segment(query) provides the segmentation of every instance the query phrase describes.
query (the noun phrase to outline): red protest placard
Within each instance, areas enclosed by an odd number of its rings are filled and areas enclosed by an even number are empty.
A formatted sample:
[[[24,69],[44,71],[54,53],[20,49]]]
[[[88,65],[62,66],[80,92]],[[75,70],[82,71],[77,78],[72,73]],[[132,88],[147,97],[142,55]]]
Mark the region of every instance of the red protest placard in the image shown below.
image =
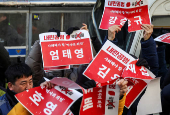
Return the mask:
[[[44,68],[45,67],[53,67],[67,65],[72,65],[85,64],[89,63],[92,59],[93,58],[92,53],[90,38],[88,31],[83,30],[79,30],[74,32],[69,36],[69,40],[66,33],[62,32],[61,31],[61,36],[63,36],[63,39],[59,39],[56,37],[56,33],[53,32],[45,33],[39,35],[41,43],[41,48],[43,59]]]
[[[156,41],[170,44],[170,33],[166,33],[168,34],[164,34],[160,36],[158,36],[158,37],[154,39]]]
[[[120,90],[118,86],[114,84],[110,85],[109,85],[101,87],[91,88],[83,91],[83,97],[81,106],[80,111],[80,115],[106,115],[115,113],[113,114],[117,115],[118,114],[119,100],[119,90]]]
[[[65,114],[69,108],[76,100],[82,96],[82,94],[73,89],[71,90],[67,90],[69,89],[59,86],[55,86],[55,87],[51,89],[47,89],[42,87],[38,87],[34,88],[31,89],[15,95],[16,97],[23,106],[31,113],[37,115],[37,114],[46,115],[57,115],[55,114],[61,115]]]
[[[51,67],[44,67],[45,72],[46,70],[51,71],[59,70],[66,69],[70,69],[70,68],[69,64],[68,66],[63,66]]]
[[[59,86],[63,86],[64,87],[74,89],[81,89],[80,86],[73,81],[68,79],[69,78],[63,78],[65,77],[62,78],[56,77],[51,80],[50,81],[50,82]]]
[[[126,65],[128,65],[130,62],[134,60],[134,58],[132,57],[124,51],[109,41],[106,41],[106,42],[103,46],[100,51],[97,55],[89,65],[83,74],[89,78],[94,80],[102,84],[115,79],[119,78],[121,76],[122,72]]]
[[[148,10],[148,4],[147,0],[123,0],[115,1],[117,0],[112,1],[108,0],[105,0],[105,7],[102,18],[100,24],[99,28],[107,30],[110,26],[114,25],[118,25],[123,26],[126,21],[128,20],[128,31],[130,32],[138,30],[141,30],[141,24],[150,24],[150,20]]]
[[[122,76],[125,80],[126,79],[134,84],[133,86],[129,86],[128,88],[128,92],[126,94],[126,100],[125,105],[127,108],[131,108],[130,107],[133,103],[146,87],[148,82],[153,79],[153,76],[150,76],[148,72],[147,71],[144,66],[136,66],[136,64],[137,60],[133,61],[126,66],[123,71]]]

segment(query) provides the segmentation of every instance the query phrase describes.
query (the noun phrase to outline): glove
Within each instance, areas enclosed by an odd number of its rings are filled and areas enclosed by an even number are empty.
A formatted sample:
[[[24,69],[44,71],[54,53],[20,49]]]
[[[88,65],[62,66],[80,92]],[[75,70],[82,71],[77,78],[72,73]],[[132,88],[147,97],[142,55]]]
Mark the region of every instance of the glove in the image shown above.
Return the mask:
[[[60,30],[54,29],[56,28],[52,28],[47,31],[49,32],[56,32],[58,37],[60,37]]]
[[[94,80],[91,80],[87,81],[83,84],[82,85],[83,88],[87,89],[91,88],[96,87],[96,82]]]
[[[66,34],[71,35],[69,34],[73,34],[71,33],[76,30],[80,30],[80,28],[76,26],[74,27],[69,27],[71,28],[67,29]]]
[[[147,68],[148,70],[149,68],[149,66],[147,61],[143,58],[139,58],[139,59],[136,64],[138,66],[143,66]]]

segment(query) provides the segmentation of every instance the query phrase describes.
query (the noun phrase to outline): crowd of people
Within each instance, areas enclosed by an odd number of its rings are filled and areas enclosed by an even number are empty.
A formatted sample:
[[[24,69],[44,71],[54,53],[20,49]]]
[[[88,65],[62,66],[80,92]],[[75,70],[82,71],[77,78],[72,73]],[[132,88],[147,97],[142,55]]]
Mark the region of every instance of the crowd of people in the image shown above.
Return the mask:
[[[96,82],[87,78],[82,74],[87,67],[88,64],[84,65],[76,66],[72,66],[72,68],[67,70],[63,70],[55,71],[51,73],[44,73],[42,61],[41,47],[38,39],[34,44],[32,49],[29,54],[26,58],[25,62],[19,62],[15,64],[10,65],[9,60],[9,55],[2,45],[0,51],[0,53],[4,55],[0,55],[1,59],[0,72],[1,77],[0,84],[2,90],[5,85],[5,80],[7,80],[7,89],[3,89],[6,93],[0,97],[0,115],[12,115],[17,114],[17,112],[22,112],[23,115],[28,115],[30,114],[18,101],[15,97],[15,94],[25,91],[37,86],[46,86],[46,88],[52,88],[54,85],[49,82],[45,81],[43,77],[45,76],[49,79],[52,79],[54,77],[66,77],[74,81],[81,86],[86,89],[96,87]],[[170,70],[168,70],[166,66],[165,55],[165,47],[163,43],[159,44],[154,41],[154,38],[157,36],[152,35],[153,31],[153,25],[144,24],[140,27],[143,29],[143,37],[141,40],[141,55],[136,65],[139,66],[144,66],[150,70],[156,77],[161,77],[160,86],[162,90],[160,94],[161,96],[162,107],[163,113],[162,111],[161,115],[169,115],[170,112],[168,108],[170,104],[170,91],[168,90],[170,86]],[[119,115],[136,115],[137,106],[141,98],[145,91],[143,91],[133,104],[129,110],[124,107],[128,81],[121,79],[118,84],[120,88],[119,105]],[[119,41],[118,34],[122,34],[127,29],[123,29],[128,27],[126,22],[125,24],[121,29],[119,25],[114,25],[108,28],[108,32],[104,39],[103,44],[108,40],[115,44]],[[81,103],[81,99],[79,99],[70,108],[74,115],[78,115]],[[65,32],[70,35],[73,31],[77,30],[82,29],[88,30],[86,24],[83,24],[83,28],[73,27],[70,28]],[[51,32],[57,32],[57,35],[59,35],[60,31],[53,28],[48,31]],[[95,57],[96,52],[93,47],[93,53]],[[18,111],[14,110],[19,109]]]

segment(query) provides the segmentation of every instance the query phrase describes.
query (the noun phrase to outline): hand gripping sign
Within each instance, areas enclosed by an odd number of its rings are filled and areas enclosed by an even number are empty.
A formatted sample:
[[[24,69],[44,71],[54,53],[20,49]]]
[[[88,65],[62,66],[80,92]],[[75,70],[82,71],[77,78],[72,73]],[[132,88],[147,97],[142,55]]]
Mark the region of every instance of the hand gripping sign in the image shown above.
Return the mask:
[[[123,26],[126,21],[128,20],[128,31],[130,32],[138,30],[141,30],[141,24],[150,24],[150,20],[148,10],[148,1],[146,0],[105,0],[105,9],[104,9],[102,18],[100,24],[99,28],[107,30],[110,26],[114,25],[118,25]]]
[[[74,65],[85,64],[89,63],[92,59],[93,58],[92,53],[90,38],[88,31],[84,30],[77,30],[79,31],[74,31],[70,36],[63,32],[59,33],[61,34],[60,37],[57,37],[57,33],[52,32],[44,33],[40,34],[39,36],[41,44],[41,48],[43,60],[44,67],[52,67],[70,65]]]
[[[148,83],[154,78],[156,77],[148,70],[143,66],[136,66],[136,64],[137,60],[134,61],[132,61],[129,65],[125,67],[123,72],[122,75],[123,78],[128,80],[130,82],[134,84],[133,86],[129,86],[128,88],[128,92],[126,94],[126,100],[125,105],[127,108],[131,108],[130,107],[137,98],[147,86]]]
[[[104,84],[108,81],[115,80],[120,77],[122,73],[124,68],[132,61],[134,60],[134,58],[115,45],[108,40],[106,42],[101,49],[97,55],[89,65],[86,70],[85,70],[83,74],[87,77],[94,80],[99,83],[98,86],[101,86],[106,85],[108,84]]]
[[[83,74],[87,77],[94,80],[98,83],[98,87],[106,85],[111,84],[116,80],[121,77],[126,78],[130,81],[131,84],[128,85],[131,85],[136,84],[132,87],[129,87],[129,92],[127,92],[127,99],[128,104],[126,104],[127,107],[131,107],[130,106],[139,95],[146,86],[147,85],[147,81],[149,81],[154,77],[150,77],[151,74],[148,75],[150,76],[144,76],[148,74],[143,66],[141,68],[135,66],[137,65],[128,65],[133,61],[134,61],[133,64],[137,62],[133,60],[135,59],[128,54],[112,43],[108,40],[103,46],[100,51],[97,55],[89,65]],[[123,76],[121,76],[124,68],[128,68],[129,71],[137,71],[135,68],[140,69],[138,72],[138,74],[134,73],[135,74],[127,74],[124,69],[124,73],[125,72]],[[130,97],[133,93],[136,94],[131,97]],[[140,84],[136,82],[140,82],[142,84]],[[133,89],[133,90],[130,89],[134,88]],[[140,72],[142,71],[143,73]]]
[[[47,89],[44,87],[37,87],[26,91],[15,95],[16,97],[29,112],[36,115],[38,114],[43,115],[57,115],[55,114],[61,115],[65,115],[70,107],[76,100],[82,96],[82,94],[77,91],[73,89],[66,88],[62,86],[55,86],[55,87],[51,89]],[[69,81],[61,80],[59,81],[63,81],[59,84],[63,83],[63,84],[68,86]],[[72,84],[72,86],[77,86],[73,84]],[[70,111],[69,114],[70,115],[71,115]]]
[[[170,33],[166,33],[168,34],[164,34],[160,36],[158,36],[158,37],[154,39],[156,41],[170,44]]]

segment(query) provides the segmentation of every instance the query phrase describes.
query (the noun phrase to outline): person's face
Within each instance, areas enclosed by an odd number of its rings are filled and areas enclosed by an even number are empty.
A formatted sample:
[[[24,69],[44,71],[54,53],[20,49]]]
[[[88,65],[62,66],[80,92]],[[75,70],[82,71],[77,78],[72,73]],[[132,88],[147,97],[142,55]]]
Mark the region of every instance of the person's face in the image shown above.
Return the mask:
[[[25,77],[17,79],[15,83],[13,85],[12,82],[10,86],[9,84],[9,89],[15,92],[16,93],[20,93],[26,90],[33,88],[33,82],[32,75],[28,77],[23,76]]]
[[[6,20],[6,16],[1,15],[3,16],[1,16],[0,14],[0,22],[1,22],[5,20]]]

